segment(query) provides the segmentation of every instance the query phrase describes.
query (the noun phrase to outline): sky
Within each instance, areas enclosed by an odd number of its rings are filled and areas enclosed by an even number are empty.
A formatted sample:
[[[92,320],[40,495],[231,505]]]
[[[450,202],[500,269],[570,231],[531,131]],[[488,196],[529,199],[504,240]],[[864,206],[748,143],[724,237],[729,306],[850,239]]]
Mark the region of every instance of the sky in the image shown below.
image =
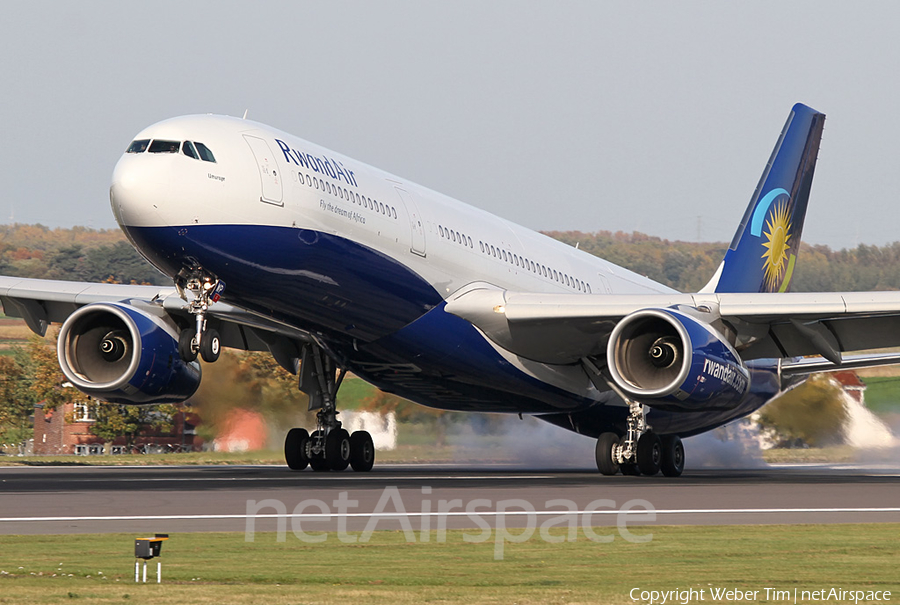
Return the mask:
[[[672,240],[730,241],[792,105],[800,101],[828,114],[803,239],[835,248],[900,241],[897,92],[900,69],[900,2],[689,2],[451,1],[207,2],[43,2],[39,0],[6,4],[0,26],[0,124],[0,222],[39,223],[52,227],[115,228],[108,201],[109,179],[116,161],[137,132],[156,121],[183,114],[216,113],[250,117],[537,230],[638,231]]]

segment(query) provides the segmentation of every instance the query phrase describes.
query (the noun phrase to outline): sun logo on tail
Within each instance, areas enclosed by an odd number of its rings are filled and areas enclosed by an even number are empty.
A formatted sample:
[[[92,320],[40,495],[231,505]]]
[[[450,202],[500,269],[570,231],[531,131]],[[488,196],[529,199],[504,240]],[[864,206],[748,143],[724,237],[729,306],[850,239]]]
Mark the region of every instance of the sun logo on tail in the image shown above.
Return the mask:
[[[790,247],[789,242],[792,236],[791,230],[792,226],[787,199],[779,204],[777,204],[767,219],[765,236],[768,240],[762,244],[767,249],[762,256],[764,260],[763,266],[766,291],[771,292],[777,290],[784,277]]]

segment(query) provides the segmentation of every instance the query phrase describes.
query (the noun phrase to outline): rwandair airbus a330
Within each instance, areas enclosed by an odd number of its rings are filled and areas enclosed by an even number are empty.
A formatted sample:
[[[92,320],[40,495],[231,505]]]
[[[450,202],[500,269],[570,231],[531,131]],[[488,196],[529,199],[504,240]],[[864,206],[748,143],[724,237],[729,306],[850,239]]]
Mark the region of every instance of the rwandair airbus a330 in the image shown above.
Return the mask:
[[[700,292],[683,294],[620,267],[465,204],[270,127],[242,119],[209,115],[179,117],[151,125],[136,136],[114,169],[109,198],[117,221],[138,251],[175,283],[169,288],[0,278],[0,298],[7,314],[24,318],[33,331],[44,335],[50,323],[62,323],[57,346],[62,371],[75,387],[102,401],[141,404],[183,401],[192,395],[202,379],[197,357],[213,363],[223,347],[270,352],[283,367],[296,374],[318,417],[317,427],[291,429],[285,444],[286,462],[293,469],[369,471],[375,462],[372,438],[362,431],[349,435],[339,422],[336,395],[347,370],[383,389],[427,406],[449,410],[526,414],[597,439],[596,462],[602,474],[680,475],[685,464],[682,439],[746,416],[811,371],[899,362],[900,356],[843,354],[900,344],[900,292],[786,294],[793,274],[825,116],[801,104],[794,105],[720,268]]]

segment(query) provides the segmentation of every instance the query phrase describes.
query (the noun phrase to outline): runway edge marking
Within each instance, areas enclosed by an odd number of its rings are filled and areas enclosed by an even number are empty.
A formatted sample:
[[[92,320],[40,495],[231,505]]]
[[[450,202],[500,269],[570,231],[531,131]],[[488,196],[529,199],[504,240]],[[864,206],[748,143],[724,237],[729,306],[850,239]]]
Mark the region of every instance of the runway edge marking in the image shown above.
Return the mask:
[[[590,510],[572,511],[560,510],[538,511],[480,511],[473,513],[459,511],[453,512],[423,512],[347,513],[342,515],[321,513],[281,514],[254,514],[150,515],[67,517],[10,517],[0,518],[0,522],[131,521],[199,520],[215,520],[255,518],[260,519],[292,518],[315,519],[328,519],[341,516],[349,518],[396,518],[402,515],[409,517],[463,517],[475,514],[479,516],[520,516],[537,515],[541,516],[558,515],[562,513],[582,515],[645,515],[652,512],[658,515],[697,514],[742,514],[827,513],[900,513],[900,507],[874,507],[872,508],[781,508],[759,509],[748,508],[742,509],[667,509],[649,510],[645,509],[624,511],[614,510]]]

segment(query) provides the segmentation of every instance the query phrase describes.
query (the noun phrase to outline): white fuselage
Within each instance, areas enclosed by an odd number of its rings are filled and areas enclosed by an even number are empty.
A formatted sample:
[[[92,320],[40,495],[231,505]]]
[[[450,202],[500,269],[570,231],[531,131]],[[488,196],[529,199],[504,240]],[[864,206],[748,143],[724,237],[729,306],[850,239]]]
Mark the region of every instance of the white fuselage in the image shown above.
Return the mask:
[[[139,251],[170,277],[189,266],[202,266],[228,284],[224,297],[230,304],[263,314],[312,334],[351,370],[382,388],[427,405],[449,409],[551,414],[618,408],[623,403],[609,391],[597,389],[580,365],[552,365],[523,358],[493,343],[471,324],[442,310],[445,299],[464,288],[483,287],[519,292],[587,294],[644,294],[673,292],[669,288],[590,254],[438,193],[262,124],[233,118],[207,115],[175,118],[152,125],[140,133],[114,169],[110,200],[117,220]],[[208,158],[183,150],[186,140],[211,152]]]
[[[427,280],[444,297],[474,281],[484,281],[512,291],[618,293],[671,292],[669,288],[613,264],[471,206],[262,124],[228,117],[200,115],[177,118],[154,124],[137,135],[136,139],[161,139],[201,141],[215,153],[216,163],[197,161],[180,153],[124,154],[113,175],[111,202],[117,221],[124,227],[143,227],[218,224],[265,225],[309,229],[345,237],[399,260]],[[270,154],[257,160],[248,139]]]

